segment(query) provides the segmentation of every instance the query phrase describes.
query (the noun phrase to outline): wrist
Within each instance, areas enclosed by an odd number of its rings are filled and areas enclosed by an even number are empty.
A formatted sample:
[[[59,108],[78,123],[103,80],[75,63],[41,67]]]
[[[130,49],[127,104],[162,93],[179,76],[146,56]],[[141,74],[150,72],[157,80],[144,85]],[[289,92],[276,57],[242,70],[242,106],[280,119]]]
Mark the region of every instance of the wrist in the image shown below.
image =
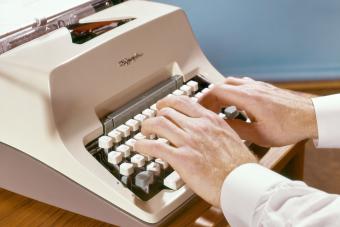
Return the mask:
[[[308,103],[305,114],[305,117],[304,117],[307,121],[303,127],[306,129],[307,133],[307,138],[305,139],[317,139],[318,137],[318,131],[316,113],[315,108],[313,103],[312,98],[308,98]]]
[[[234,162],[227,166],[227,167],[225,170],[223,177],[219,178],[223,181],[220,182],[219,189],[218,199],[214,205],[215,206],[221,209],[220,198],[223,188],[223,182],[228,178],[230,174],[241,166],[249,164],[258,164],[259,162],[258,158],[243,144],[241,145],[245,147],[245,149],[240,149],[238,153],[239,156]]]

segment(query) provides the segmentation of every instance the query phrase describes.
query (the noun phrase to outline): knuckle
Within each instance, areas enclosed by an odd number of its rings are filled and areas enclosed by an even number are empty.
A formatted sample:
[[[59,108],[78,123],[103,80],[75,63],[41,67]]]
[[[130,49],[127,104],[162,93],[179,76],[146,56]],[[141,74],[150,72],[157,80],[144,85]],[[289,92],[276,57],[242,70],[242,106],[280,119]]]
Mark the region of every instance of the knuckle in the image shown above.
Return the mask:
[[[156,152],[157,151],[161,151],[165,150],[165,144],[160,142],[156,142],[153,146]]]
[[[211,90],[212,91],[220,91],[224,90],[225,87],[224,84],[218,84],[214,86]]]
[[[164,100],[160,100],[156,102],[156,107],[158,111],[162,108],[162,101]]]
[[[169,107],[164,107],[166,108],[163,108],[160,110],[158,112],[160,119],[165,120],[164,117],[168,117],[172,115],[173,111],[173,109]]]
[[[225,83],[223,84],[228,84],[230,82],[231,78],[232,77],[228,77],[226,78],[225,78],[223,82]]]
[[[198,142],[197,138],[199,137],[195,136],[197,134],[197,130],[196,128],[194,132],[183,136],[185,138],[183,138],[185,142],[184,142],[178,147],[185,148],[194,147],[197,142]],[[188,150],[187,148],[186,150]],[[199,131],[198,132],[199,134]]]
[[[226,92],[226,89],[224,84],[217,84],[212,87],[214,88],[211,88],[208,92],[204,94],[204,98],[205,97],[215,98],[218,94],[222,94]]]
[[[184,106],[189,104],[190,102],[191,104],[190,99],[190,98],[186,96],[177,96],[176,99],[177,97],[176,104],[179,106]]]
[[[166,128],[168,125],[167,119],[163,116],[158,116],[160,117],[155,118],[155,123],[154,127],[159,127]]]
[[[150,127],[152,124],[152,120],[150,119],[146,119],[148,120],[143,121],[141,125],[141,129],[147,131]]]
[[[164,99],[168,102],[167,103],[171,104],[176,103],[176,101],[178,97],[179,96],[171,95],[169,96],[168,96]]]
[[[279,88],[269,83],[262,82],[264,85],[263,86],[268,89],[275,90],[279,89]]]
[[[155,146],[153,146],[157,149],[155,150],[161,150],[159,151],[164,150],[165,144],[160,142],[155,143]]]
[[[208,111],[205,113],[205,118],[209,120],[211,122],[216,122],[218,117],[215,113]]]
[[[179,106],[178,105],[181,101],[180,97],[178,96],[172,95],[170,96],[169,96],[163,99],[163,108],[170,107],[168,106],[173,107]]]
[[[193,153],[193,149],[191,144],[186,144],[177,148],[179,152],[186,153],[190,152]]]
[[[257,82],[253,79],[247,76],[243,76],[245,77],[242,77],[242,79],[252,83],[256,83]]]
[[[175,102],[176,104],[177,96],[172,95],[168,95],[170,96],[167,96],[164,98],[158,101],[156,105],[158,109],[159,110],[163,108],[165,108],[169,106],[172,106]]]
[[[194,145],[194,139],[193,134],[195,133],[187,133],[183,135],[184,140],[186,145],[191,146],[193,143]]]
[[[160,100],[156,102],[157,114],[159,113],[161,109],[163,109],[165,105],[165,101],[164,100]]]
[[[142,134],[147,135],[150,133],[151,133],[149,127],[147,127],[145,123],[142,125],[141,132]]]
[[[209,128],[210,123],[211,122],[205,119],[201,119],[203,120],[201,121],[196,125],[196,129],[197,129],[201,132],[205,132],[209,131],[210,127]]]
[[[211,111],[207,110],[209,111],[205,111],[204,118],[209,121],[209,124],[217,124],[215,123],[220,124],[222,119],[215,113]]]
[[[258,96],[260,94],[259,90],[258,85],[254,84],[247,84],[249,85],[244,85],[242,88],[243,91],[245,95],[246,95],[250,98],[252,98]]]
[[[227,82],[234,80],[234,79],[238,77],[235,75],[230,76],[226,77],[224,81]]]
[[[216,127],[215,129],[217,136],[218,137],[225,138],[229,138],[233,136],[234,134],[234,133],[233,129],[229,127],[227,128]]]

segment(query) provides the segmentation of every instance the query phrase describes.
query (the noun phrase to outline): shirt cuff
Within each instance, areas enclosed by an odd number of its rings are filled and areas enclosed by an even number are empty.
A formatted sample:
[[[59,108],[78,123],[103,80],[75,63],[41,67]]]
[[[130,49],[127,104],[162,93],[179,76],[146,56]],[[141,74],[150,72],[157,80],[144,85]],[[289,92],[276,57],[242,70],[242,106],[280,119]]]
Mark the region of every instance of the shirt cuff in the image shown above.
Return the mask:
[[[333,95],[327,96],[314,98],[312,99],[314,106],[316,114],[317,125],[318,129],[318,139],[314,141],[316,147],[321,148],[340,148],[340,131],[339,127],[340,123],[340,94],[335,94],[337,95]]]
[[[290,180],[276,173],[257,164],[252,163],[248,164],[243,164],[231,172],[224,181],[221,191],[221,207],[226,218],[231,226],[251,226],[254,213],[261,198],[269,190],[276,185],[285,182],[289,182]]]

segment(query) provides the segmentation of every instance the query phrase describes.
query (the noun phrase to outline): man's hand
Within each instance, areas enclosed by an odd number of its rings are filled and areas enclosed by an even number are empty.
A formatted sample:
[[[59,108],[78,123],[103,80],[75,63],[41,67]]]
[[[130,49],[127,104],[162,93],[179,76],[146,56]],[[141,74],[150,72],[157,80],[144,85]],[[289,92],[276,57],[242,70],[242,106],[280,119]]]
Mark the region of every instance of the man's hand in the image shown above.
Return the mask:
[[[165,160],[177,171],[187,185],[197,194],[210,203],[215,206],[220,206],[220,195],[222,185],[226,177],[233,169],[242,164],[257,161],[254,156],[243,143],[237,134],[229,127],[227,123],[211,111],[192,101],[187,97],[179,97],[171,96],[162,100],[157,103],[158,112],[157,117],[146,120],[142,126],[142,134],[147,135],[155,134],[159,137],[169,139],[171,146],[154,140],[146,140],[138,141],[135,146],[138,152]]]
[[[313,138],[317,138],[317,126],[315,112],[311,98],[305,95],[301,95],[296,92],[281,89],[269,84],[255,81],[249,78],[238,78],[230,77],[226,79],[225,84],[217,85],[209,92],[198,101],[205,107],[215,112],[220,111],[222,107],[233,105],[242,110],[245,110],[253,123],[248,123],[238,120],[228,120],[229,125],[239,134],[242,139],[248,140],[262,146],[281,146],[295,143],[305,139]]]

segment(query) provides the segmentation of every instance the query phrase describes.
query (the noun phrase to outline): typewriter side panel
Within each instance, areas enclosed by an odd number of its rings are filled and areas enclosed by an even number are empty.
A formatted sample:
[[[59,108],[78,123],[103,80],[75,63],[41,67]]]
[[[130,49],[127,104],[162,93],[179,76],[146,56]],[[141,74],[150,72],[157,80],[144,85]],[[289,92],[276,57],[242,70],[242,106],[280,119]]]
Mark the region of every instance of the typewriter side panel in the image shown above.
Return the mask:
[[[0,187],[34,199],[59,207],[64,207],[73,212],[100,220],[122,226],[146,226],[143,223],[113,206],[81,186],[35,159],[27,155],[22,152],[4,144],[0,143],[0,157],[1,161],[0,170]]]

